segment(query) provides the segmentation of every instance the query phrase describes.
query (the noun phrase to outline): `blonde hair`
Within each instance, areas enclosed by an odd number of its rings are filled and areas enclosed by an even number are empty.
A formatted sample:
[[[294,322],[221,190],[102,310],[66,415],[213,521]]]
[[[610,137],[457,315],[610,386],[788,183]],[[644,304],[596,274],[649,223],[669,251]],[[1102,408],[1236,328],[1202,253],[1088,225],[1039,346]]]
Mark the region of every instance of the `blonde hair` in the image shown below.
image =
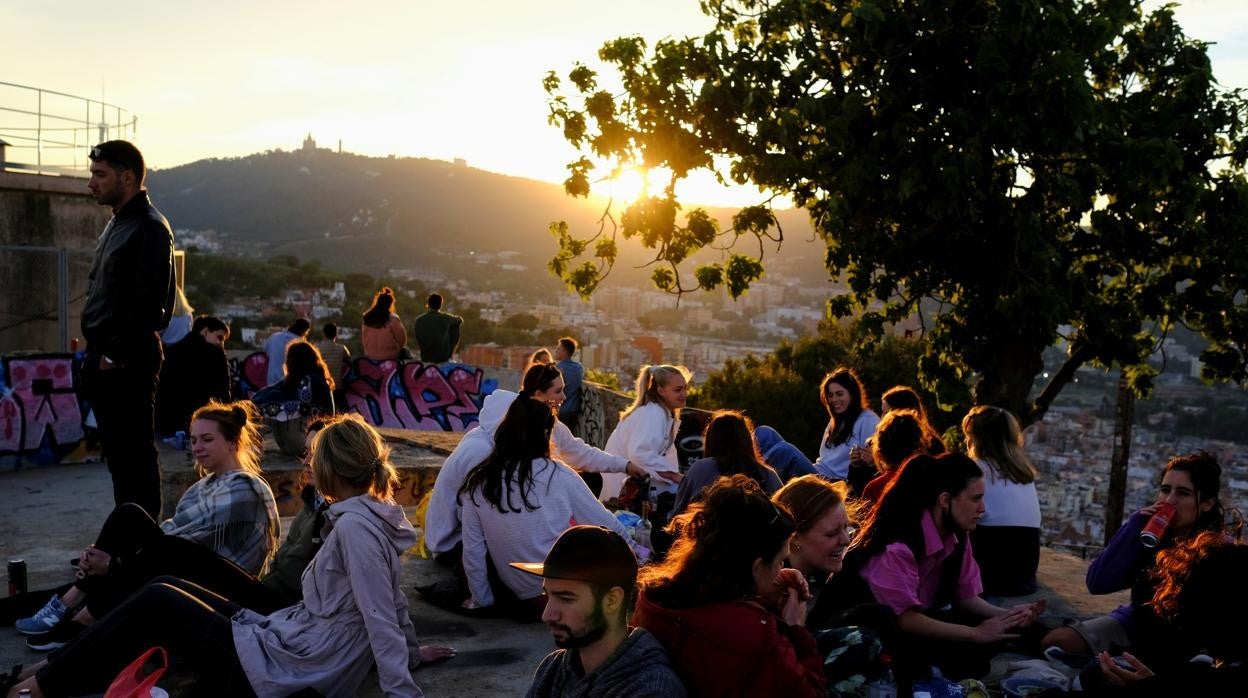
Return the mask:
[[[664,405],[658,393],[659,388],[667,385],[671,380],[677,376],[683,377],[686,382],[690,381],[694,375],[687,367],[676,365],[643,365],[639,371],[635,388],[635,396],[633,404],[620,413],[620,420],[624,419],[637,409],[649,403],[654,402]],[[679,417],[679,409],[671,411],[675,417]]]
[[[327,491],[336,478],[355,488],[366,487],[369,495],[382,500],[389,499],[400,483],[396,469],[388,460],[389,450],[380,434],[357,414],[332,417],[314,437],[311,462],[314,478],[322,494],[333,497],[334,493]]]
[[[795,534],[803,534],[809,531],[825,513],[839,506],[845,506],[851,522],[855,519],[857,512],[847,499],[847,487],[843,481],[832,483],[818,475],[811,474],[794,478],[771,496],[773,501],[782,505],[790,511],[795,521]]]
[[[202,420],[216,423],[220,432],[225,439],[234,446],[235,454],[243,470],[257,476],[261,475],[260,461],[262,442],[258,427],[260,417],[254,404],[246,400],[228,403],[213,400],[196,410],[191,417],[191,422]],[[196,469],[201,478],[207,474],[197,462]]]
[[[1020,485],[1035,482],[1037,471],[1024,450],[1024,440],[1018,420],[1011,412],[999,407],[988,405],[981,405],[972,408],[962,420],[961,426],[966,438],[968,453],[971,457],[985,462],[1000,476]]]
[[[173,316],[179,316],[193,314],[194,309],[190,304],[184,292],[182,286],[175,286],[174,302],[171,311]]]

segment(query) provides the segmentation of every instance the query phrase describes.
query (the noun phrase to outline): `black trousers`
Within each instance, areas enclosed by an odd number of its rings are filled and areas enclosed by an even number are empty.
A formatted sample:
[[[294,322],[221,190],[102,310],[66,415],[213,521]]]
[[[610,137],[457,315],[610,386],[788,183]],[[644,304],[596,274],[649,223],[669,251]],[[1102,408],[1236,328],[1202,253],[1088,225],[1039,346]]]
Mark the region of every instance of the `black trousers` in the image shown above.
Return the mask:
[[[95,546],[120,560],[113,573],[103,576],[90,576],[75,583],[87,594],[87,608],[97,620],[115,609],[130,596],[157,577],[170,576],[185,580],[225,598],[240,606],[266,615],[299,601],[263,584],[257,577],[210,549],[192,541],[164,534],[156,523],[137,505],[127,504],[116,508],[106,521]]]
[[[154,518],[160,516],[161,488],[158,455],[154,440],[154,403],[158,376],[163,357],[158,334],[153,333],[135,339],[130,358],[107,371],[100,371],[100,354],[88,351],[83,368],[83,389],[97,420],[102,452],[112,477],[115,505],[130,502],[138,504]]]
[[[35,674],[40,688],[47,696],[73,696],[103,692],[123,669],[149,648],[159,646],[164,647],[172,659],[188,664],[196,677],[196,692],[202,695],[251,697],[255,695],[242,669],[233,641],[231,618],[239,609],[238,605],[195,585],[171,577],[161,577],[128,599],[113,612],[100,619],[67,645],[50,655],[48,663]]]

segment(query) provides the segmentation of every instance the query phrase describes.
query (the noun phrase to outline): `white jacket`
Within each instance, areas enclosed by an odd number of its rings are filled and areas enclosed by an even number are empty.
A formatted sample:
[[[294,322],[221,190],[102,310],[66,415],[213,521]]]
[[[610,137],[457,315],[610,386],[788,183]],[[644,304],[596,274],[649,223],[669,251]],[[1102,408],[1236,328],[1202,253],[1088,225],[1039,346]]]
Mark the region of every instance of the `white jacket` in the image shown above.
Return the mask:
[[[511,562],[542,562],[556,539],[568,528],[575,525],[599,525],[613,530],[629,541],[631,534],[594,496],[580,476],[565,464],[547,459],[537,459],[532,462],[533,487],[527,498],[537,509],[525,510],[519,489],[514,482],[507,483],[512,505],[522,511],[502,513],[484,498],[479,489],[463,498],[463,564],[473,599],[482,606],[493,606],[494,598],[489,584],[486,556],[488,552],[499,577],[522,600],[539,596],[542,591],[542,578],[509,567]]]
[[[468,432],[442,466],[438,474],[426,513],[425,531],[426,547],[434,554],[444,553],[454,548],[461,541],[461,506],[458,495],[469,471],[488,457],[493,450],[495,432],[517,394],[506,390],[495,390],[484,401],[480,415],[478,427]],[[568,426],[556,420],[552,433],[552,457],[583,471],[606,473],[624,472],[629,459],[609,454],[588,444],[573,435]]]
[[[659,472],[679,471],[679,461],[675,441],[679,425],[672,413],[659,403],[651,402],[636,409],[620,422],[607,441],[605,451],[622,457],[646,469],[652,476],[651,484],[660,492],[675,492],[677,485],[657,476]],[[605,476],[601,497],[604,502],[618,494],[626,479],[624,475]]]

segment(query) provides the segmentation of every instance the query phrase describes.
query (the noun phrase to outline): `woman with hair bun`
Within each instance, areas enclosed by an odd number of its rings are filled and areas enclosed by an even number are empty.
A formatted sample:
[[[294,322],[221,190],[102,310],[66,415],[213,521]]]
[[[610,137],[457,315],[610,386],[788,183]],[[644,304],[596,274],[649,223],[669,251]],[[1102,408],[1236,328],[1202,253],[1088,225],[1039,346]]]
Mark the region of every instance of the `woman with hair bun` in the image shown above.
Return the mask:
[[[203,546],[252,574],[263,574],[277,548],[280,522],[273,493],[259,471],[260,440],[254,407],[248,401],[224,404],[213,401],[192,415],[190,441],[197,472],[202,476],[181,497],[171,517],[158,524],[140,507],[132,502],[120,505],[108,516],[94,544],[85,549],[78,562],[79,580],[62,596],[51,599],[35,616],[17,621],[18,632],[36,636],[27,642],[33,649],[52,650],[64,644],[95,618],[101,617],[152,577],[153,564],[174,564],[179,539]],[[84,608],[70,621],[57,625],[73,608]]]
[[[629,539],[630,532],[597,500],[580,476],[563,462],[551,458],[551,434],[556,422],[553,406],[523,390],[512,401],[494,435],[494,449],[484,461],[469,471],[457,493],[462,509],[463,565],[471,595],[463,604],[467,608],[499,607],[516,613],[521,619],[538,620],[545,605],[540,578],[510,567],[511,561],[542,559],[559,536],[572,525],[596,525],[608,528]],[[490,562],[503,586],[492,585],[488,566]]]
[[[386,285],[376,293],[370,307],[362,314],[361,339],[365,358],[378,362],[399,359],[406,347],[407,337],[406,329],[396,311],[396,299],[393,290]]]
[[[412,698],[422,695],[411,674],[419,665],[452,657],[453,649],[419,645],[399,578],[399,556],[416,542],[416,533],[391,495],[399,479],[380,435],[356,415],[334,418],[315,438],[311,465],[316,486],[331,502],[327,515],[334,525],[302,577],[303,601],[264,616],[198,586],[173,577],[160,577],[90,628],[13,690],[31,688],[33,695],[79,695],[102,692],[123,668],[151,646],[165,647],[171,658],[190,666],[204,695],[283,696],[304,692],[328,696],[354,696],[374,665],[384,696]]]
[[[718,481],[706,491],[705,497],[673,520],[669,529],[677,536],[664,562],[640,568],[638,575],[639,596],[632,624],[647,629],[667,649],[675,669],[693,696],[825,696],[824,662],[813,637],[803,625],[810,591],[801,572],[783,567],[796,525],[787,509],[770,501],[752,478],[739,474]]]

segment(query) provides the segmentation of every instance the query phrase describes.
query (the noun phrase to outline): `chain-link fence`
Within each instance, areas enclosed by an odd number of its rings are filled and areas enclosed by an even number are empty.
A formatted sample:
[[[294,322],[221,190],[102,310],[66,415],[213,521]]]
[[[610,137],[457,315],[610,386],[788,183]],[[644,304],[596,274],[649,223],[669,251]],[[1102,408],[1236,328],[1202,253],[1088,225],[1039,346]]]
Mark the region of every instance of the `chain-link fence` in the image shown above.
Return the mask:
[[[0,255],[6,259],[0,266],[0,355],[18,351],[70,351],[79,331],[81,313],[87,290],[87,281],[92,255],[91,251],[52,247],[0,245]]]

